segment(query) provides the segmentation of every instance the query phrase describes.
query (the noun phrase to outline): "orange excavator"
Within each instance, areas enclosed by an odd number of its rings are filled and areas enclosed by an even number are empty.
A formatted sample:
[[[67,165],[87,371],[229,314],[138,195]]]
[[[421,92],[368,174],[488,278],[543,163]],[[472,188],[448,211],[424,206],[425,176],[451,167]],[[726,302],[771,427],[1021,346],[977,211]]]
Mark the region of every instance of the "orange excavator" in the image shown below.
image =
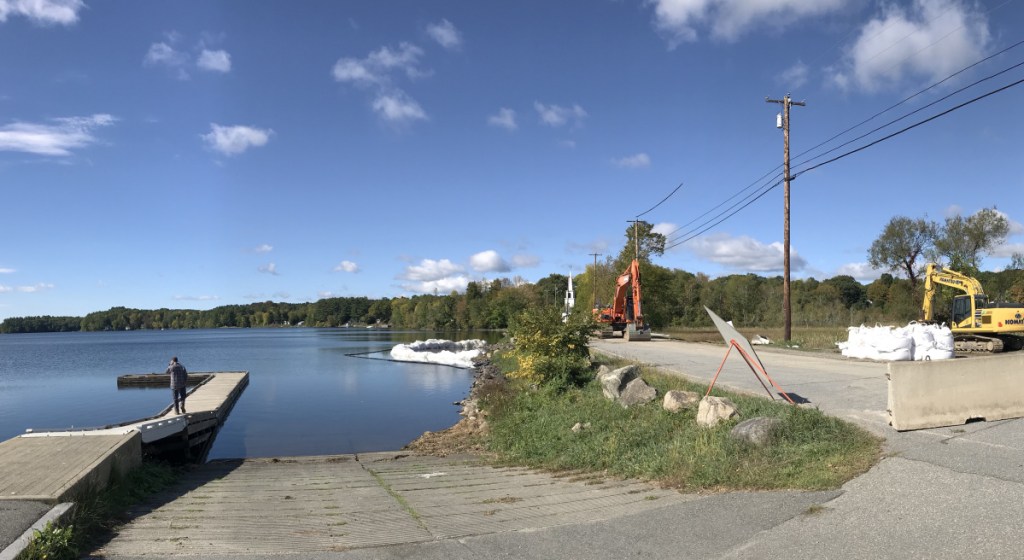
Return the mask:
[[[645,322],[641,305],[641,289],[639,263],[635,258],[626,271],[617,278],[614,300],[611,307],[596,307],[593,311],[595,320],[599,323],[609,326],[600,332],[602,337],[611,337],[617,332],[621,332],[624,339],[628,341],[646,341],[651,339],[650,326]]]

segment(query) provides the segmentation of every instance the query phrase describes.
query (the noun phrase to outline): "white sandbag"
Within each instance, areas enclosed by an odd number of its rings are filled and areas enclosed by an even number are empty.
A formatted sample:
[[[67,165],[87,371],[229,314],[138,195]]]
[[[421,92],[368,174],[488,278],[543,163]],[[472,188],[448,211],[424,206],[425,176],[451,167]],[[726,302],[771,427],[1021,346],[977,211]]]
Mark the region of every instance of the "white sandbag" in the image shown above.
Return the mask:
[[[882,353],[893,352],[906,349],[912,351],[913,345],[913,338],[906,333],[903,329],[895,329],[891,327],[877,327],[867,335],[867,343],[872,347]]]
[[[911,361],[913,356],[912,352],[912,348],[904,347],[893,351],[886,351],[888,352],[879,351],[876,359],[883,361]]]
[[[953,335],[950,328],[944,324],[940,326],[933,325],[934,328],[932,333],[935,344],[935,348],[946,351],[952,352],[955,348]]]
[[[923,353],[921,360],[938,360],[953,359],[956,353],[952,350],[946,350],[934,348]],[[917,359],[917,355],[915,355],[915,359]]]

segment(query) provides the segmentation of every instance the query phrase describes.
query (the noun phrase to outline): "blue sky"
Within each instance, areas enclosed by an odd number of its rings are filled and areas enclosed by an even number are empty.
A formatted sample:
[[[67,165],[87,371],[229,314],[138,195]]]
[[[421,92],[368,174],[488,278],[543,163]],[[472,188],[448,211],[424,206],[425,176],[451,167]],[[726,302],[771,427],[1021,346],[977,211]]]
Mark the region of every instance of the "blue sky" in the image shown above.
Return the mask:
[[[192,1],[0,0],[0,167],[5,232],[0,243],[0,316],[78,315],[119,305],[142,308],[204,308],[266,300],[300,302],[332,296],[386,297],[462,290],[469,281],[509,276],[533,281],[553,273],[580,272],[594,253],[618,253],[628,222],[684,183],[677,193],[644,217],[676,241],[720,210],[704,215],[782,163],[782,135],[769,97],[807,101],[792,111],[792,149],[796,155],[970,64],[1024,39],[1024,3],[1018,0],[877,2],[832,0],[578,0],[505,2],[451,1]],[[997,270],[1024,247],[1022,87],[1007,90],[847,158],[807,173],[792,183],[792,241],[795,278],[853,275],[866,283],[880,274],[864,265],[869,246],[893,215],[941,219],[995,206],[1014,224],[1009,239],[984,264]],[[714,276],[736,273],[781,274],[782,187],[667,253],[659,264]],[[855,136],[1024,59],[1022,47],[983,63],[856,130]],[[1023,77],[1019,67],[899,122],[902,127]],[[896,129],[892,127],[837,151],[833,156]]]

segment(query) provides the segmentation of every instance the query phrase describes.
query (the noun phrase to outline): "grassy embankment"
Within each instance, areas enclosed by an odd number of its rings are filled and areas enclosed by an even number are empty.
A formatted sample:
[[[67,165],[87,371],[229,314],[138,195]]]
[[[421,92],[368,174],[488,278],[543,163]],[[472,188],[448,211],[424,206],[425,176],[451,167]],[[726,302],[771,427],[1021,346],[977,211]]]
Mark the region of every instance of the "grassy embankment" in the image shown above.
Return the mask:
[[[33,541],[20,556],[18,560],[54,560],[78,558],[94,545],[114,527],[123,522],[125,511],[148,496],[169,486],[179,478],[180,469],[161,463],[145,462],[101,492],[90,493],[76,500],[73,512],[64,525],[58,527],[49,523],[42,532],[37,532]]]
[[[495,355],[494,360],[511,379],[508,384],[496,384],[480,392],[480,402],[487,415],[489,431],[481,445],[495,455],[499,463],[528,466],[553,470],[587,472],[649,480],[687,491],[720,491],[744,489],[816,489],[835,488],[871,467],[880,457],[881,440],[863,429],[810,408],[800,408],[781,401],[714,390],[713,395],[728,397],[738,406],[742,419],[765,416],[782,420],[774,445],[757,447],[735,441],[728,434],[739,420],[728,421],[708,430],[696,425],[696,409],[672,413],[663,410],[660,399],[628,410],[604,397],[599,382],[576,377],[578,383],[537,383],[537,377],[524,379],[520,371],[524,363],[522,348],[512,352]],[[658,391],[659,397],[669,390],[693,391],[703,395],[708,388],[644,367],[641,377]],[[590,427],[575,434],[570,428],[577,423],[590,423]],[[537,332],[539,340],[551,334]],[[549,343],[547,351],[558,353]],[[614,368],[624,363],[608,363]]]

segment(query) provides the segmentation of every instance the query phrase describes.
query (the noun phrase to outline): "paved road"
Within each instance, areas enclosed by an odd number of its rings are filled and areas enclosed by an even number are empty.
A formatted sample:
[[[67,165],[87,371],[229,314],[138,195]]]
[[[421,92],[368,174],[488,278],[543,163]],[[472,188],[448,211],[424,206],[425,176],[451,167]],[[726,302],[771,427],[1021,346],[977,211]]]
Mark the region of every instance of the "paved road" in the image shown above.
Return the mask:
[[[616,559],[630,557],[655,558],[830,558],[841,559],[914,558],[1019,558],[1024,556],[1024,528],[1024,424],[1019,420],[972,424],[960,427],[897,433],[885,421],[886,365],[825,356],[758,350],[769,373],[782,388],[829,412],[852,420],[887,438],[885,459],[867,473],[834,492],[780,492],[671,497],[632,503],[641,510],[598,513],[577,503],[574,516],[538,516],[530,511],[547,492],[518,496],[517,483],[505,491],[524,500],[488,501],[495,514],[479,509],[485,500],[468,494],[462,510],[427,508],[415,486],[403,486],[397,470],[378,474],[396,503],[433,512],[435,519],[424,517],[403,544],[389,524],[381,521],[371,535],[392,536],[391,544],[370,548],[330,549],[325,547],[285,551],[261,550],[261,558],[446,559],[513,558]],[[725,346],[657,340],[647,342],[596,341],[595,348],[650,364],[681,375],[709,382],[725,354]],[[190,557],[249,558],[249,553],[192,544],[187,532],[162,553],[130,545],[130,528],[101,551],[113,558]],[[740,358],[733,352],[718,382],[735,389],[765,393]],[[282,530],[284,505],[263,515],[262,525],[245,528],[251,539],[274,540],[272,530]],[[470,510],[486,517],[472,530],[452,533],[442,519]],[[188,525],[182,520],[160,519],[155,510],[136,520],[140,528],[169,531]],[[556,502],[571,503],[570,496],[589,491],[584,481],[562,481]],[[492,523],[499,515],[519,520],[514,523]],[[451,493],[472,487],[461,482],[451,486]],[[406,527],[410,520],[399,515],[396,527]]]

